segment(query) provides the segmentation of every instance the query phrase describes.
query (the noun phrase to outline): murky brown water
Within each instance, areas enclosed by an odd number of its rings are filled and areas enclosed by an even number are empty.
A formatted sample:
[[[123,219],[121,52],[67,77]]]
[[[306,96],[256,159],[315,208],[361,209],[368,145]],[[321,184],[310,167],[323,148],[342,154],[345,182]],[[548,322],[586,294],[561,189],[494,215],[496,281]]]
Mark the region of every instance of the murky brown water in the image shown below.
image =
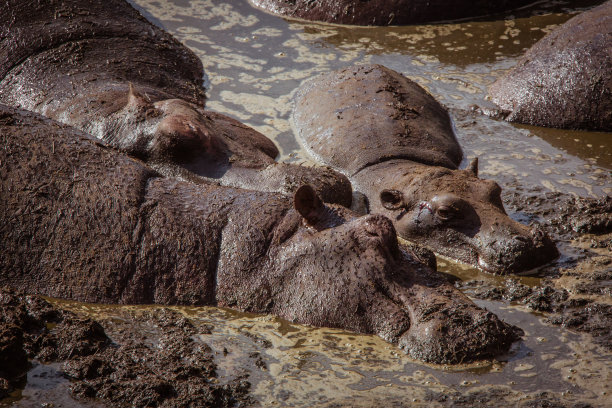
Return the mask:
[[[381,63],[418,82],[450,109],[466,158],[480,157],[481,176],[497,180],[505,189],[519,184],[529,191],[563,191],[586,197],[612,193],[612,134],[546,129],[516,125],[464,114],[473,105],[489,107],[485,89],[543,35],[572,16],[575,11],[493,21],[466,22],[458,24],[378,28],[342,27],[283,20],[250,7],[245,1],[228,2],[207,0],[186,1],[134,0],[147,17],[176,36],[200,56],[205,67],[210,109],[231,115],[275,140],[281,149],[281,160],[308,161],[294,139],[290,121],[292,95],[301,82],[317,74],[358,63]],[[546,390],[564,402],[587,402],[597,406],[612,406],[609,387],[612,382],[612,355],[596,347],[588,337],[542,323],[540,316],[501,302],[478,302],[508,322],[525,329],[526,335],[510,354],[499,360],[461,367],[429,366],[410,360],[394,347],[376,337],[295,325],[271,316],[254,316],[216,308],[175,308],[200,324],[213,324],[212,334],[202,339],[218,353],[229,352],[219,369],[222,375],[235,376],[237,372],[248,373],[254,395],[263,406],[323,406],[335,403],[356,406],[411,404],[418,406],[448,405],[454,399],[496,394],[495,403],[529,401]],[[111,318],[120,310],[136,313],[143,309],[60,302],[63,307],[103,318]],[[54,387],[65,387],[65,383],[53,381],[53,366],[41,381],[32,375],[18,406],[38,405],[37,389],[46,387],[48,377]],[[503,279],[440,259],[440,269],[464,279],[476,279],[503,283]],[[259,352],[265,365],[264,370],[245,357]],[[538,285],[538,278],[521,278],[523,284]],[[450,400],[441,402],[445,394]]]
[[[505,306],[497,302],[478,301],[479,305],[492,311],[508,322],[522,327],[525,332],[524,340],[516,344],[509,354],[496,360],[458,366],[434,366],[411,360],[395,347],[374,336],[355,334],[335,329],[300,326],[272,316],[261,316],[212,307],[170,307],[191,319],[197,325],[212,327],[211,334],[203,334],[193,340],[209,344],[217,357],[219,381],[228,381],[246,373],[252,385],[251,392],[261,406],[287,407],[340,406],[362,407],[381,406],[448,406],[454,401],[473,402],[466,405],[497,406],[503,403],[514,405],[519,401],[537,400],[545,392],[567,403],[585,402],[604,407],[612,403],[608,388],[612,375],[612,357],[592,344],[588,336],[562,331],[542,323],[541,317],[516,307]],[[39,406],[42,401],[52,401],[58,406],[75,406],[79,404],[67,397],[68,381],[58,374],[59,365],[36,365],[28,377],[28,384],[17,402],[18,406]],[[51,299],[53,305],[103,321],[110,319],[130,319],[163,307],[159,306],[121,306],[85,304]],[[159,328],[150,326],[150,332],[155,333]],[[148,329],[140,327],[145,337]],[[98,406],[94,402],[83,406]]]

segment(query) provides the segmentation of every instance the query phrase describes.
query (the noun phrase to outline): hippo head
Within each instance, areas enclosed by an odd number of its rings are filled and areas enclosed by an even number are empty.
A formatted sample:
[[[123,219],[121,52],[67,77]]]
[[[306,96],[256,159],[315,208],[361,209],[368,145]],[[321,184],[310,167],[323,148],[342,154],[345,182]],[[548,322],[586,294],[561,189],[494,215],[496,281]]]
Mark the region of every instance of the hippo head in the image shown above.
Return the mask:
[[[256,165],[269,164],[279,153],[274,143],[261,134],[224,115],[206,111],[201,107],[181,99],[167,99],[155,92],[137,91],[133,85],[129,83],[129,91],[122,93],[108,93],[117,100],[111,100],[108,115],[99,115],[89,124],[85,130],[109,144],[145,161],[161,163],[172,163],[184,166],[194,163],[199,164],[197,173],[206,176],[211,171],[233,163],[247,167]],[[238,134],[240,139],[239,146],[235,140]]]
[[[523,225],[510,219],[505,211],[500,197],[501,189],[495,181],[478,179],[477,158],[464,170],[451,170],[440,167],[413,167],[398,170],[405,173],[393,179],[380,193],[378,203],[371,203],[372,210],[385,214],[392,219],[401,237],[421,242],[439,254],[476,266],[488,272],[504,274],[526,271],[545,264],[558,256],[555,245],[541,230]]]
[[[303,324],[338,327],[358,332],[377,334],[387,341],[397,344],[414,358],[435,363],[455,363],[491,357],[504,352],[517,337],[516,329],[499,320],[496,316],[477,306],[432,269],[416,261],[406,248],[398,244],[395,228],[389,219],[379,214],[359,217],[348,209],[339,206],[323,204],[312,188],[304,186],[295,193],[295,207],[275,230],[273,242],[268,251],[267,271],[271,271],[270,276],[249,279],[249,287],[258,286],[257,292],[265,291],[265,296],[241,296],[247,302],[254,298],[269,299],[257,311],[276,314],[289,320]]]

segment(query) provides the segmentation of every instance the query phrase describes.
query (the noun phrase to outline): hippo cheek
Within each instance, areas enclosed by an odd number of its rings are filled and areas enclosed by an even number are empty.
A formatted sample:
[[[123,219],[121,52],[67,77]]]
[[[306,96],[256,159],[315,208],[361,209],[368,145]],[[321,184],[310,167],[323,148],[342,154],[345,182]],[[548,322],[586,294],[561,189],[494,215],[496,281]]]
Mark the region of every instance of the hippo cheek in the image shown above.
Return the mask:
[[[389,218],[393,220],[393,223],[398,233],[402,238],[409,239],[412,237],[416,237],[429,236],[431,231],[436,230],[439,226],[429,206],[425,203],[421,203],[410,209],[401,209],[393,212],[393,214],[389,214]]]
[[[479,246],[478,261],[478,266],[485,271],[500,274],[525,272],[544,265],[558,257],[558,251],[553,241],[542,231],[538,228],[530,229],[519,224],[518,228],[501,228],[497,230],[493,229],[494,234],[482,234]]]

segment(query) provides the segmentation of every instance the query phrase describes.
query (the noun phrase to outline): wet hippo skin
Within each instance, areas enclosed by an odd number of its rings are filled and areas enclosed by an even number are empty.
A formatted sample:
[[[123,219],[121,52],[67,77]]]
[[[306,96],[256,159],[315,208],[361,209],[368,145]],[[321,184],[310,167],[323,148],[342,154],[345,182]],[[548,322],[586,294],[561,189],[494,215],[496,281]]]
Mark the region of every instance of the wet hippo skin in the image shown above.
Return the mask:
[[[324,204],[311,186],[300,187],[292,200],[286,195],[187,182],[165,177],[143,164],[79,131],[33,113],[0,105],[0,217],[0,239],[4,247],[0,261],[0,283],[36,294],[90,302],[216,305],[257,313],[271,313],[298,323],[342,328],[363,333],[374,333],[401,347],[414,358],[437,363],[454,363],[490,357],[506,351],[519,333],[492,314],[480,308],[437,273],[417,261],[398,243],[392,223],[382,215],[359,216],[342,206]]]
[[[509,121],[548,127],[609,131],[612,131],[612,1],[608,1],[594,9],[584,12],[568,21],[547,35],[530,48],[512,69],[490,86],[489,91],[492,100],[507,112]]]
[[[248,0],[254,5],[272,13],[287,17],[330,23],[358,25],[375,25],[379,26],[411,24],[449,20],[490,15],[517,8],[533,2],[528,0],[461,1],[437,0],[429,1],[407,0],[262,0]]]
[[[558,256],[555,245],[544,233],[513,221],[506,214],[500,197],[501,189],[494,181],[479,179],[476,159],[464,170],[457,169],[463,155],[454,134],[448,113],[438,102],[420,87],[400,74],[380,65],[369,65],[344,69],[314,78],[301,86],[296,95],[293,119],[299,141],[316,159],[347,174],[356,190],[366,196],[365,211],[389,216],[401,237],[427,247],[435,252],[495,273],[523,272],[544,264]]]
[[[126,2],[118,0],[105,1],[77,0],[34,2],[27,0],[11,0],[0,5],[0,102],[32,111],[76,127],[134,156],[146,161],[159,172],[195,182],[219,183],[225,185],[291,194],[302,184],[310,182],[326,201],[351,205],[350,184],[345,177],[329,169],[291,165],[275,162],[279,152],[273,142],[258,132],[224,115],[204,110],[205,98],[202,80],[204,74],[201,61],[188,49],[167,33],[150,23]]]

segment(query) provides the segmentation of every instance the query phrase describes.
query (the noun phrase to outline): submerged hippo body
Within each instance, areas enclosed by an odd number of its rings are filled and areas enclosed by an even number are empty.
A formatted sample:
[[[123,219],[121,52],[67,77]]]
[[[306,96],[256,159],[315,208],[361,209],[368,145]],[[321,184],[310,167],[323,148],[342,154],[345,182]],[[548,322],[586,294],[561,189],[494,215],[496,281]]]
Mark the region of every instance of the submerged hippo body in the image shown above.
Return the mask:
[[[529,49],[513,68],[491,85],[489,89],[491,100],[500,106],[509,115],[505,118],[509,121],[549,127],[561,128],[612,131],[612,0],[592,9],[584,12],[568,21],[548,34]]]
[[[381,26],[414,24],[468,18],[496,14],[523,6],[533,2],[529,0],[490,0],[486,1],[440,0],[347,0],[249,0],[252,4],[270,12],[287,17],[330,23],[357,25],[374,25]]]
[[[274,159],[279,153],[274,143],[258,132],[224,115],[204,110],[205,96],[202,86],[203,72],[201,61],[189,50],[167,33],[151,24],[126,2],[117,0],[103,2],[76,0],[57,2],[35,2],[23,0],[11,0],[0,5],[0,102],[39,113],[87,132],[105,142],[147,162],[162,174],[178,176],[196,182],[213,182],[231,186],[286,193],[291,193],[304,182],[311,183],[326,201],[350,205],[350,184],[345,177],[329,169],[313,168],[277,163]]]
[[[514,67],[489,87],[490,99],[508,113],[507,121],[557,128],[612,131],[612,1],[608,1],[598,7],[584,12],[552,31],[530,48]]]
[[[478,179],[476,160],[465,170],[458,169],[462,154],[446,110],[419,86],[398,73],[379,65],[344,69],[319,77],[304,84],[297,93],[293,118],[299,140],[311,154],[324,163],[342,171],[350,178],[355,189],[365,195],[369,212],[387,215],[392,220],[401,237],[425,246],[436,252],[495,273],[521,272],[542,265],[558,255],[554,244],[544,234],[513,221],[505,213],[500,197],[501,189],[494,181]]]
[[[0,105],[0,137],[4,142],[0,154],[0,238],[4,247],[0,261],[0,283],[48,296],[95,302],[187,304],[216,305],[257,313],[271,313],[302,324],[338,327],[365,333],[375,333],[405,349],[413,358],[440,363],[451,363],[489,357],[506,351],[518,332],[472,302],[432,270],[416,261],[397,241],[392,223],[382,215],[358,216],[342,206],[324,205],[313,189],[307,186],[297,190],[293,202],[285,195],[186,182],[161,176],[149,167],[97,142],[87,134],[32,113]]]

